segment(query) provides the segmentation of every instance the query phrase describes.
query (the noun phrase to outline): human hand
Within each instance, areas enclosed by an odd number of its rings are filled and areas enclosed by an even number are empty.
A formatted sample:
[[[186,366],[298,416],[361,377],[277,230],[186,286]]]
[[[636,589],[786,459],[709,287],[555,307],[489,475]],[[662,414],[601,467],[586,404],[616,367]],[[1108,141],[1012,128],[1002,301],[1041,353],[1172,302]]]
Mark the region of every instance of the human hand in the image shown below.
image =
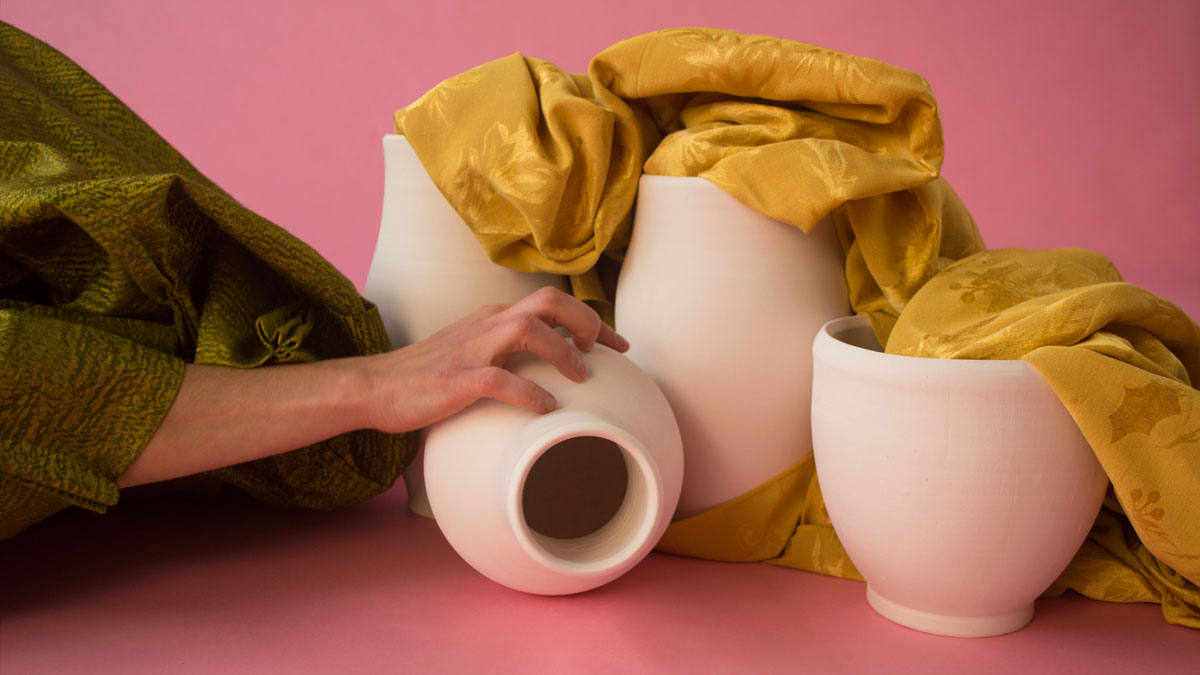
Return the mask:
[[[556,409],[557,403],[549,391],[502,368],[511,354],[528,351],[548,361],[570,380],[583,381],[588,375],[580,351],[589,352],[597,342],[622,352],[629,348],[628,342],[600,319],[588,305],[553,287],[545,287],[511,305],[488,305],[424,340],[388,353],[359,359],[368,383],[368,424],[373,428],[394,434],[421,428],[451,415],[482,398],[493,398],[540,414]],[[558,326],[570,331],[574,345],[554,330]]]

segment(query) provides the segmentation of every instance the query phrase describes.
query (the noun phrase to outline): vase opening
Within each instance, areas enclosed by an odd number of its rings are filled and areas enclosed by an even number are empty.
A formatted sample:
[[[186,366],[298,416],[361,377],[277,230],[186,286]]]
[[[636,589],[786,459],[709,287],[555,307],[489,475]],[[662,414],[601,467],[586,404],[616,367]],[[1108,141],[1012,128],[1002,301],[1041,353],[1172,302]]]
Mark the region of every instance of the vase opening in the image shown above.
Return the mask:
[[[610,440],[593,436],[579,436],[562,441],[547,449],[532,466],[524,485],[522,505],[526,525],[535,532],[556,539],[573,539],[592,534],[611,520],[623,502],[627,491],[628,473],[621,448]]]
[[[519,497],[522,538],[544,564],[581,573],[598,572],[622,563],[642,548],[653,529],[658,497],[657,478],[643,450],[628,440],[591,435],[580,435],[550,441],[530,465],[524,479]]]
[[[869,323],[865,322],[853,321],[843,319],[835,324],[828,327],[828,332],[831,337],[840,342],[856,347],[876,352],[883,352],[873,331]]]

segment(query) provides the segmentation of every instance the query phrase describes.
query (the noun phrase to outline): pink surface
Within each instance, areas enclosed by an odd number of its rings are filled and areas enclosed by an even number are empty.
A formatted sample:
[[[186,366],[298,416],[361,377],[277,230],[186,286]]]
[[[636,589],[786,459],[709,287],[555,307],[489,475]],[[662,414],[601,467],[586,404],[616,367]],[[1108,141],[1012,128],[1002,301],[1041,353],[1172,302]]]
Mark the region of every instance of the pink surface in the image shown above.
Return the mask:
[[[1192,673],[1200,650],[1200,632],[1165,624],[1156,606],[1098,603],[1072,596],[1038,601],[1032,624],[1012,635],[971,640],[931,636],[891,624],[867,607],[863,584],[759,564],[725,564],[654,554],[618,581],[586,594],[558,597],[527,596],[489,582],[461,561],[430,522],[407,513],[402,487],[358,507],[335,513],[284,511],[238,499],[224,505],[180,498],[124,504],[105,516],[69,511],[0,545],[0,669],[5,675],[139,673],[603,673],[904,672],[923,673]]]
[[[383,0],[333,3],[223,0],[195,3],[2,0],[0,18],[47,40],[74,58],[117,93],[205,172],[239,199],[313,244],[362,287],[375,240],[382,194],[381,135],[390,130],[390,114],[447,76],[517,50],[582,72],[591,56],[622,37],[677,25],[710,25],[791,38],[887,60],[925,75],[940,100],[947,140],[945,174],[969,205],[991,247],[1078,246],[1112,257],[1128,279],[1161,294],[1200,318],[1200,226],[1200,125],[1194,124],[1200,96],[1200,4],[1192,0],[1066,2],[1012,0],[1007,2],[742,0],[738,2],[614,0],[587,4],[545,0],[405,2]]]

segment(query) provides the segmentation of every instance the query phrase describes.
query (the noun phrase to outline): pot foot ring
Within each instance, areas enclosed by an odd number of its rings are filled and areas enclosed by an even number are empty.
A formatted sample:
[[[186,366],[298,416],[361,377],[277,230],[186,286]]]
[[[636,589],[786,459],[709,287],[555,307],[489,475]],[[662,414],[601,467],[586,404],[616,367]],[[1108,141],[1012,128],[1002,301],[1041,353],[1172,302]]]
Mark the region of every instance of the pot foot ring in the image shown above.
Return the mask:
[[[933,634],[960,637],[983,637],[1000,635],[1013,632],[1022,628],[1031,620],[1033,612],[1033,603],[1012,612],[993,616],[957,616],[937,614],[915,609],[901,605],[882,596],[868,584],[866,591],[868,603],[877,613],[894,622],[909,628]]]

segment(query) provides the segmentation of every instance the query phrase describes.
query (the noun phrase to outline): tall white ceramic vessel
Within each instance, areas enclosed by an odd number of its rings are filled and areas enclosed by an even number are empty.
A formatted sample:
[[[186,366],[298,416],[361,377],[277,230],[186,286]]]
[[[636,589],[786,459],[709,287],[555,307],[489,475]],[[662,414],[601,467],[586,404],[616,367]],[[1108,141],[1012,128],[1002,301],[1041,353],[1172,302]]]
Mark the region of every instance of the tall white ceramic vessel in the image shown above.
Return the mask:
[[[691,516],[746,492],[798,462],[810,452],[811,340],[824,322],[849,313],[841,250],[832,223],[825,220],[808,233],[758,214],[706,179],[643,175],[640,182],[632,238],[621,273],[616,298],[616,328],[631,341],[629,356],[658,382],[676,413],[682,435],[687,467],[677,518]]]
[[[980,361],[919,358],[882,354],[865,317],[852,317],[829,322],[814,340],[813,431],[816,467],[829,516],[845,549],[867,582],[867,600],[876,611],[897,623],[930,633],[967,637],[996,635],[1016,631],[1031,620],[1034,600],[1051,584],[1071,560],[1094,523],[1108,480],[1071,416],[1038,372],[1025,361]]]
[[[566,379],[547,362],[527,354],[515,355],[505,367],[547,389],[559,401],[559,408],[543,416],[486,398],[430,428],[426,443],[425,477],[431,507],[442,533],[461,556],[481,573],[504,585],[530,593],[565,594],[588,590],[611,581],[630,569],[652,549],[669,523],[679,496],[683,468],[680,435],[668,403],[653,381],[626,357],[600,344],[584,357],[590,374],[583,384]]]
[[[377,305],[394,346],[400,347],[423,339],[486,304],[511,303],[546,285],[565,287],[561,276],[521,273],[489,261],[473,234],[435,185],[405,137],[387,134],[383,139],[385,184],[380,232],[365,287],[365,296]],[[422,453],[404,473],[412,511],[430,518],[431,514],[423,485]]]

